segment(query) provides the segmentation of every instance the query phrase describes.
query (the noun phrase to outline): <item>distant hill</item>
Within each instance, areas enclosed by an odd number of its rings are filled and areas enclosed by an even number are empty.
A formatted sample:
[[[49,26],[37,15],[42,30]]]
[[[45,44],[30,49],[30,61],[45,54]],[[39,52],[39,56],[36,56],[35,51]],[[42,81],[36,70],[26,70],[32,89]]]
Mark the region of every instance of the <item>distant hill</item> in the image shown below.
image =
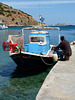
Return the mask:
[[[11,7],[2,3],[0,3],[0,21],[1,19],[3,23],[7,24],[7,26],[24,26],[37,25],[38,23],[32,16],[26,13],[25,13],[22,11],[15,9],[14,9]]]
[[[58,23],[53,26],[68,26],[68,24],[64,23]]]

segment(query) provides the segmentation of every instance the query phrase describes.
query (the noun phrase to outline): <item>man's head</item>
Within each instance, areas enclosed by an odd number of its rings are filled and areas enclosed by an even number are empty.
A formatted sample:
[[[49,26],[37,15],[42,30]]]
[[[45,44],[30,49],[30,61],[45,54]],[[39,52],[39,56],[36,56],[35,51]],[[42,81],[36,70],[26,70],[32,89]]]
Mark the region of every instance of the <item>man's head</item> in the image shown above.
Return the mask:
[[[62,42],[64,40],[64,36],[61,36],[60,40],[61,39]]]

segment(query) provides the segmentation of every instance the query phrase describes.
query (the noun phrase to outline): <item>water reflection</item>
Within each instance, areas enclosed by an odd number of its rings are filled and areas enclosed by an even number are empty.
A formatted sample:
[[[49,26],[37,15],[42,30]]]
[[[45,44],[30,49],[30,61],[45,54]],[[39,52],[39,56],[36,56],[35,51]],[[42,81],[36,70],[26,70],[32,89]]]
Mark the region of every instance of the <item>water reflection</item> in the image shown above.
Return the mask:
[[[38,69],[34,70],[36,69],[30,70],[26,70],[25,67],[21,66],[16,66],[16,69],[12,72],[11,77],[12,78],[18,78],[30,76],[37,75],[43,72],[47,72],[48,70],[49,69],[45,67],[43,68]],[[49,70],[52,70],[50,69],[54,66],[50,66]]]
[[[52,67],[52,65],[50,68],[46,69],[43,70],[43,69],[35,71],[29,71],[27,72],[23,66],[15,66],[13,62],[11,62],[6,65],[2,65],[4,66],[0,67],[0,84],[1,82],[0,87],[0,99],[3,100],[11,100],[9,99],[16,100],[35,100],[35,98],[45,78]]]

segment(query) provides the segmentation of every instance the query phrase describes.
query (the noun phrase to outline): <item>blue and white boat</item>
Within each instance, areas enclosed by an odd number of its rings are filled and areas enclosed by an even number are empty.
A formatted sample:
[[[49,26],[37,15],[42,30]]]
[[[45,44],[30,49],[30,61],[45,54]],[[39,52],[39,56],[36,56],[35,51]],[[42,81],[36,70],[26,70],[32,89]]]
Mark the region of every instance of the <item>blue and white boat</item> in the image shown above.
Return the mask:
[[[21,37],[20,35],[9,35],[7,44],[4,40],[3,43],[3,47],[4,51],[9,51],[9,55],[18,66],[22,66],[25,67],[26,70],[36,69],[45,68],[49,67],[57,62],[58,58],[57,54],[52,50],[52,46],[49,45],[51,45],[50,42],[50,36],[48,32],[46,31],[39,30],[37,31],[38,30],[33,30],[29,33],[28,37],[28,41],[29,42],[25,43],[25,39],[26,37],[24,35],[24,30],[27,28],[23,28],[25,29],[22,29],[22,33]]]
[[[0,23],[0,27],[1,31],[3,29],[9,28],[3,23]]]

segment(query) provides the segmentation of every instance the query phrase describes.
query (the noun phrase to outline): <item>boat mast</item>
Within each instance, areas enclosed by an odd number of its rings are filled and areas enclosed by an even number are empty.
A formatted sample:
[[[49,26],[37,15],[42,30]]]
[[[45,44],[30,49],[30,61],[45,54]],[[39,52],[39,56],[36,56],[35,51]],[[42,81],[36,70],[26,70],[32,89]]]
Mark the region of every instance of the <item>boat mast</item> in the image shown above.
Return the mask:
[[[60,43],[60,28],[58,27],[53,27],[57,29],[58,29],[59,34],[58,32],[58,39],[59,37],[58,43]]]
[[[22,31],[23,43],[23,48],[24,46],[24,29],[23,27]]]
[[[58,26],[59,36],[59,44],[60,42],[60,28]]]

